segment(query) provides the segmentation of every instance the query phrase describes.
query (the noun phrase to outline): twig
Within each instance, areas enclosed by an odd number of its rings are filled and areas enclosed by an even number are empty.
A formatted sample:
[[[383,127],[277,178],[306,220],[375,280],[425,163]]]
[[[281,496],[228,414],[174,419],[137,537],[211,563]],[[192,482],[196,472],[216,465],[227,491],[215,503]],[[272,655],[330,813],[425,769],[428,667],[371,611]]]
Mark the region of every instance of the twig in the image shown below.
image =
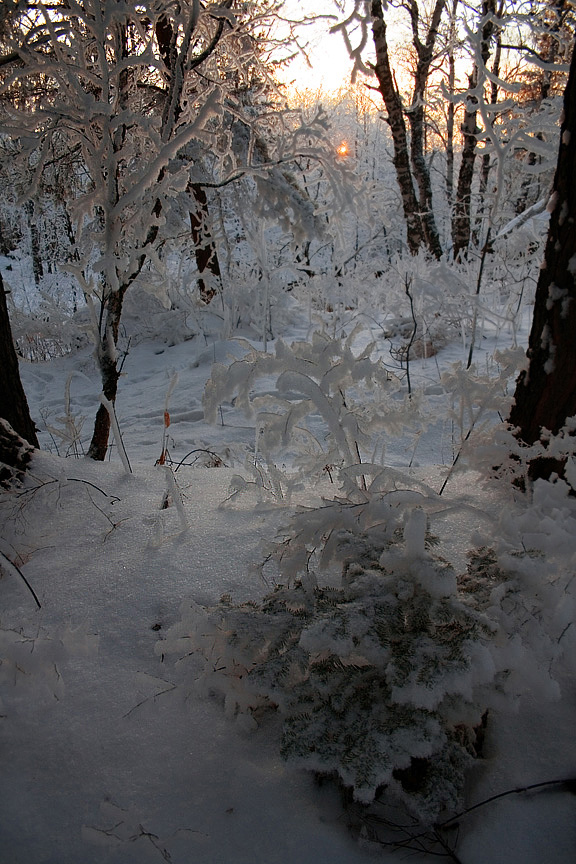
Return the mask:
[[[412,320],[414,325],[406,351],[406,371],[409,399],[411,399],[412,393],[410,371],[410,351],[416,337],[417,329],[417,322],[415,314],[413,298],[410,292],[411,284],[411,279],[406,275],[405,282],[405,292],[409,300]]]
[[[450,858],[455,864],[464,864],[461,860],[456,854],[454,850],[441,835],[441,828],[436,828],[433,832],[434,837],[437,843],[445,850],[446,856]]]
[[[151,700],[155,701],[159,697],[175,690],[177,685],[169,682],[170,686],[152,695],[143,699],[131,708],[128,712],[124,714],[122,719],[128,718],[134,712],[140,707],[146,703]]]
[[[23,581],[32,595],[39,609],[42,608],[39,600],[34,590],[22,572],[5,554],[0,551],[0,566],[3,566],[8,572],[20,577]]]
[[[449,844],[442,836],[441,832],[447,828],[455,827],[461,818],[490,803],[508,796],[538,790],[555,787],[565,787],[567,791],[576,795],[576,776],[566,779],[546,781],[525,786],[513,788],[489,797],[466,809],[427,830],[416,833],[410,834],[409,827],[396,825],[387,820],[376,817],[376,821],[397,832],[401,831],[406,835],[403,839],[389,840],[380,840],[376,834],[374,840],[379,846],[423,852],[428,855],[448,857],[456,864],[464,864]],[[444,851],[436,852],[429,848],[430,843],[437,843]],[[369,826],[371,820],[360,817],[363,824]]]
[[[480,265],[477,280],[475,296],[478,298],[480,293],[483,274],[487,254],[490,248],[490,244],[491,226],[488,229],[485,243],[482,251]],[[478,301],[476,300],[474,309],[471,339],[466,369],[469,369],[472,363],[476,331],[478,312]]]
[[[494,801],[516,794],[520,794],[531,791],[557,786],[564,787],[573,794],[576,794],[576,777],[567,778],[541,782],[522,787],[517,787],[494,795],[477,803],[439,824],[437,827],[442,829],[474,811]]]
[[[59,484],[62,482],[77,482],[91,487],[113,502],[120,501],[119,497],[109,494],[93,483],[89,481],[79,478],[65,478],[65,480],[56,479],[45,481],[39,481],[38,485],[32,488],[26,489],[17,493],[19,498],[30,494],[35,494],[40,489],[50,485]]]
[[[111,429],[118,448],[119,453],[124,469],[127,474],[133,473],[124,444],[120,430],[115,410],[115,403],[109,399],[101,392],[100,401],[107,411],[109,416]]]
[[[190,456],[195,453],[205,453],[213,457],[221,463],[224,467],[228,467],[223,462],[218,454],[213,451],[209,450],[205,448],[196,448],[190,451],[179,461],[174,470],[174,473],[176,473],[180,467],[184,464],[186,459]]]
[[[89,481],[77,478],[66,478],[66,482],[78,482],[90,486],[112,501],[119,501],[121,500],[118,496],[111,495],[105,492],[99,487],[93,483]],[[61,482],[57,480],[55,481],[49,481],[52,482]]]
[[[454,459],[447,475],[439,491],[438,495],[441,496],[454,471],[455,468],[461,456],[464,443],[468,440],[474,428],[474,424],[469,430],[462,442],[458,451]]]

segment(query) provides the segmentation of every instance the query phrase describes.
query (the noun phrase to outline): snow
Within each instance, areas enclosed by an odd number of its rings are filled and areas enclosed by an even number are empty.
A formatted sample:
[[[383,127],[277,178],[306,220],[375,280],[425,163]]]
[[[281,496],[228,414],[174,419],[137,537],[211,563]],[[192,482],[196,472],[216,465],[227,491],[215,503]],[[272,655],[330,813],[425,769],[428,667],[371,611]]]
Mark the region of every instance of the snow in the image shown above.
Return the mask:
[[[43,610],[32,616],[26,589],[13,579],[3,586],[7,615],[3,615],[3,626],[20,627],[24,618],[26,635],[66,633],[57,662],[63,690],[40,699],[36,685],[5,687],[2,732],[8,759],[4,763],[1,800],[3,861],[100,861],[137,862],[162,860],[151,841],[137,836],[141,829],[157,834],[174,861],[297,861],[302,840],[315,858],[329,850],[340,861],[356,861],[357,850],[340,829],[323,816],[327,795],[316,796],[311,779],[287,770],[264,733],[247,739],[226,721],[219,705],[188,697],[191,682],[170,683],[175,672],[155,657],[154,648],[164,629],[177,618],[181,599],[191,595],[201,602],[216,601],[221,592],[245,593],[257,538],[266,535],[274,521],[259,513],[219,511],[232,473],[227,469],[199,470],[187,478],[185,493],[190,528],[184,535],[173,508],[158,512],[166,484],[163,468],[151,468],[127,477],[117,467],[81,465],[70,473],[99,484],[109,495],[117,495],[111,523],[90,502],[106,507],[105,498],[90,487],[71,483],[43,494],[51,516],[41,536],[42,554],[31,552],[26,572],[40,593]],[[35,463],[35,476],[59,476],[63,467],[44,455]],[[163,543],[152,541],[154,523],[161,515]],[[291,820],[301,823],[301,835],[286,829]]]
[[[404,530],[404,540],[406,548],[406,553],[408,557],[423,558],[425,555],[425,537],[427,525],[427,521],[425,511],[416,507],[411,513]]]
[[[119,428],[134,473],[126,473],[117,453],[105,465],[43,452],[34,458],[31,483],[21,493],[1,496],[1,551],[19,566],[42,601],[40,611],[15,570],[3,570],[0,656],[12,658],[0,666],[0,740],[2,767],[0,786],[0,862],[7,864],[143,864],[165,860],[178,864],[309,864],[319,861],[347,864],[374,861],[374,846],[353,838],[338,792],[280,759],[275,720],[252,731],[226,717],[221,703],[199,695],[188,673],[160,650],[164,632],[181,619],[181,603],[213,604],[225,593],[239,601],[261,597],[267,589],[255,567],[261,559],[260,541],[269,541],[288,516],[278,501],[246,492],[230,497],[230,485],[239,472],[225,453],[242,455],[255,442],[254,428],[230,406],[223,406],[214,426],[204,423],[201,397],[214,360],[226,362],[245,353],[237,344],[200,337],[172,346],[158,339],[133,344],[124,366],[117,406]],[[516,713],[492,712],[486,734],[485,759],[475,765],[468,779],[467,805],[515,788],[576,776],[576,690],[572,669],[561,667],[561,699],[549,702],[527,691]],[[465,864],[536,864],[573,861],[576,853],[576,798],[561,786],[512,795],[478,808],[459,820],[457,858]],[[78,354],[21,368],[33,416],[56,427],[64,411],[66,382],[71,372],[71,410],[77,424],[86,416],[81,439],[87,441],[99,397],[98,377],[89,348]],[[451,478],[445,510],[434,515],[432,528],[459,566],[471,535],[496,532],[499,511],[513,511],[508,490],[482,490],[474,473]],[[445,423],[435,423],[419,444],[419,479],[438,488],[448,468],[440,467]],[[423,555],[424,511],[417,511],[405,534],[406,546],[415,558]],[[156,464],[165,438],[177,472]],[[406,852],[381,848],[378,859],[387,862],[405,861]],[[387,447],[395,461],[412,452],[408,440]],[[437,357],[414,364],[424,382],[436,367]],[[462,349],[451,346],[441,362],[453,361]],[[562,502],[563,515],[568,531],[570,502]],[[215,452],[226,464],[208,468]],[[436,856],[420,853],[411,860],[428,862]],[[43,446],[53,446],[48,433],[42,432]],[[64,438],[57,442],[63,454],[68,446]],[[297,323],[292,338],[303,338]],[[304,490],[312,503],[317,493]]]

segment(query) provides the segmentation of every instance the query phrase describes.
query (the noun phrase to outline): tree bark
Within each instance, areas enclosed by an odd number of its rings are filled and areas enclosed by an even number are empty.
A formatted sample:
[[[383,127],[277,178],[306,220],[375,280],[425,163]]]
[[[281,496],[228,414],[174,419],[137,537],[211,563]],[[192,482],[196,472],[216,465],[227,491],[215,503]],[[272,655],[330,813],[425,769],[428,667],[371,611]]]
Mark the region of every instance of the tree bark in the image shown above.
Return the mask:
[[[0,417],[0,486],[8,490],[17,482],[21,480],[32,460],[34,449],[28,442],[15,432],[11,425],[5,420]]]
[[[189,186],[197,206],[195,211],[190,211],[190,222],[196,262],[198,273],[198,286],[201,299],[204,303],[209,304],[213,297],[222,290],[222,281],[219,260],[216,247],[209,228],[209,213],[206,193],[201,184],[194,183]]]
[[[432,205],[432,189],[429,170],[426,163],[424,141],[425,113],[425,98],[428,79],[441,17],[445,7],[446,0],[436,0],[432,14],[425,44],[419,38],[419,17],[417,0],[411,0],[409,9],[411,17],[414,44],[417,54],[417,64],[415,74],[412,104],[408,115],[411,129],[410,154],[413,172],[419,191],[420,216],[427,247],[438,260],[443,254]]]
[[[14,346],[9,318],[5,291],[1,274],[0,275],[0,368],[3,372],[0,376],[0,417],[7,421],[17,434],[35,448],[39,447],[35,426],[31,418],[26,397],[21,381],[17,356]]]
[[[446,196],[448,204],[451,210],[453,203],[454,181],[454,129],[455,107],[453,99],[449,97],[447,107],[446,132]],[[458,0],[453,0],[450,18],[448,58],[448,95],[453,98],[455,90],[455,75],[456,67],[455,52],[456,30],[456,16]]]
[[[509,421],[517,429],[516,434],[521,441],[531,445],[542,438],[542,430],[546,429],[555,434],[566,424],[566,420],[576,414],[576,229],[576,49],[572,56],[570,71],[564,97],[564,105],[559,152],[550,206],[551,215],[544,261],[538,280],[532,325],[527,355],[529,359],[528,369],[519,376]],[[549,478],[553,472],[563,474],[564,464],[546,457],[531,461],[529,468],[530,478]]]
[[[476,63],[469,78],[469,88],[470,92],[462,126],[463,145],[452,226],[453,255],[455,259],[466,252],[470,243],[471,229],[471,205],[472,185],[476,155],[477,135],[480,130],[477,126],[477,110],[478,98],[476,93],[479,83],[479,71]],[[484,64],[489,58],[490,41],[494,27],[491,15],[495,13],[495,0],[483,0],[482,9],[483,17],[481,55]]]
[[[473,241],[479,247],[482,243],[482,225],[487,208],[487,202],[489,178],[493,163],[490,155],[485,153],[482,158],[479,182],[479,201],[477,210]],[[502,30],[498,27],[495,42],[494,56],[492,66],[492,72],[495,77],[499,77],[502,51]],[[492,106],[497,105],[500,87],[494,78],[490,84],[490,101]],[[498,19],[503,18],[504,10],[504,0],[501,0],[497,14]],[[496,119],[495,113],[490,112],[490,126],[492,130]]]
[[[568,0],[557,0],[551,3],[549,8],[554,14],[554,21],[541,38],[542,45],[538,56],[544,66],[539,72],[536,84],[535,99],[539,107],[544,100],[549,98],[552,86],[552,75],[551,68],[558,60],[560,45],[559,35],[565,27],[565,17],[568,10]],[[520,214],[539,199],[541,195],[539,174],[528,173],[521,185],[521,193],[515,207],[516,214]],[[527,156],[527,164],[530,168],[542,162],[542,156],[530,151]],[[543,133],[537,132],[536,138],[543,141]]]
[[[193,6],[181,44],[177,45],[177,32],[167,17],[160,18],[156,26],[156,35],[161,55],[169,75],[169,80],[162,120],[162,134],[165,141],[169,138],[182,112],[181,100],[185,78],[185,67],[192,39],[197,23],[199,10]],[[204,188],[199,183],[190,183],[188,189],[194,200],[196,207],[189,212],[189,216],[195,256],[198,272],[198,285],[200,297],[207,305],[222,288],[221,270],[216,247],[209,228],[210,223],[208,201]],[[193,59],[192,68],[198,66],[216,47],[223,33],[225,19],[221,18],[209,45],[202,54]],[[230,8],[232,0],[225,0],[222,6]]]
[[[116,349],[124,297],[129,284],[125,284],[122,288],[108,293],[104,313],[105,317],[104,328],[100,335],[97,350],[97,355],[101,378],[103,395],[113,406],[116,400],[120,370],[118,366]],[[108,410],[102,403],[97,410],[92,438],[88,451],[88,456],[97,461],[104,461],[107,453],[111,422]]]
[[[41,279],[44,275],[43,264],[40,249],[40,240],[37,222],[35,216],[35,208],[33,200],[27,200],[24,205],[24,210],[27,216],[30,233],[30,246],[33,265],[33,274],[36,287],[39,287]]]
[[[393,161],[400,190],[407,231],[407,242],[411,254],[416,255],[421,247],[426,245],[419,204],[414,187],[410,164],[408,138],[404,119],[402,102],[394,81],[390,64],[387,41],[387,30],[381,0],[372,0],[373,37],[376,53],[376,63],[374,68],[378,82],[378,88],[383,98],[388,114],[387,120],[392,134],[394,153]]]

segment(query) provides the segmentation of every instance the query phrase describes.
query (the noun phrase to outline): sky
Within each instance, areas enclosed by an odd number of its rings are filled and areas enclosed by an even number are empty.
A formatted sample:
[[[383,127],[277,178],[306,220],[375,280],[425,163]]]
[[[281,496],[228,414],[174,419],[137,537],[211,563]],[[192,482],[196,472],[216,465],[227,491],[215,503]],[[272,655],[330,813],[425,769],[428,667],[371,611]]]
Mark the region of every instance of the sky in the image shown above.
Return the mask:
[[[296,19],[317,10],[326,15],[333,15],[333,19],[325,18],[299,29],[299,36],[301,43],[305,48],[309,63],[303,55],[296,57],[281,77],[288,83],[294,82],[294,86],[298,89],[333,91],[339,90],[350,82],[350,77],[353,65],[340,33],[330,33],[330,27],[337,22],[336,10],[333,3],[326,2],[314,4],[308,3],[300,3],[290,0],[285,5],[285,15]]]
[[[299,28],[298,33],[299,42],[305,50],[309,63],[303,54],[295,58],[281,76],[284,81],[293,85],[297,90],[322,91],[335,93],[350,85],[354,62],[350,55],[341,31],[330,32],[333,27],[351,16],[354,5],[350,2],[344,4],[344,12],[340,11],[337,4],[328,0],[310,1],[286,0],[282,14],[287,18],[296,20],[316,14],[323,15],[317,21]],[[404,41],[407,34],[406,22],[392,9],[387,11],[388,41],[391,48]],[[364,65],[373,60],[373,47],[369,21],[366,21],[366,46],[361,56]],[[361,42],[360,22],[355,21],[347,30],[352,48],[356,48]],[[396,74],[402,76],[402,69],[395,69]],[[357,79],[362,82],[362,75]]]

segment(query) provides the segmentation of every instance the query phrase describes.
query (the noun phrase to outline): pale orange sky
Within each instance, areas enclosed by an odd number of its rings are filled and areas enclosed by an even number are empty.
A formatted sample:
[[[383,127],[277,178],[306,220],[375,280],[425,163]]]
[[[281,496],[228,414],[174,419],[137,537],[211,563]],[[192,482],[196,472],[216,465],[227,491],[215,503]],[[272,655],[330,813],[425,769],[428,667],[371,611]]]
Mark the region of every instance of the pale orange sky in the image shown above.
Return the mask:
[[[321,18],[316,22],[299,28],[299,38],[302,43],[309,42],[307,52],[312,67],[308,66],[304,57],[295,58],[288,68],[281,73],[282,81],[289,82],[293,81],[296,90],[309,90],[315,92],[321,89],[328,93],[341,90],[350,84],[353,62],[349,56],[341,32],[330,33],[330,28],[350,14],[353,8],[352,2],[346,4],[343,14],[332,0],[285,0],[282,14],[295,20],[304,17],[322,13],[332,18]],[[388,26],[388,41],[392,51],[397,44],[401,44],[410,37],[405,20],[391,7],[386,14]],[[368,32],[368,40],[362,55],[363,62],[368,63],[373,57],[374,50],[370,32]],[[352,46],[356,46],[361,38],[358,30],[350,35]],[[398,66],[395,71],[400,80],[403,76],[402,66]],[[361,74],[357,80],[363,80]]]
[[[352,62],[347,53],[342,37],[339,33],[329,34],[330,26],[338,20],[334,18],[333,20],[323,19],[300,29],[300,41],[309,43],[307,53],[312,66],[308,65],[304,57],[295,58],[290,65],[282,74],[282,79],[287,82],[294,80],[296,89],[318,90],[322,89],[328,92],[338,90],[349,83],[352,67]],[[295,18],[320,12],[333,14],[337,11],[331,2],[313,2],[313,0],[303,0],[299,2],[291,0],[286,5],[285,12]]]

